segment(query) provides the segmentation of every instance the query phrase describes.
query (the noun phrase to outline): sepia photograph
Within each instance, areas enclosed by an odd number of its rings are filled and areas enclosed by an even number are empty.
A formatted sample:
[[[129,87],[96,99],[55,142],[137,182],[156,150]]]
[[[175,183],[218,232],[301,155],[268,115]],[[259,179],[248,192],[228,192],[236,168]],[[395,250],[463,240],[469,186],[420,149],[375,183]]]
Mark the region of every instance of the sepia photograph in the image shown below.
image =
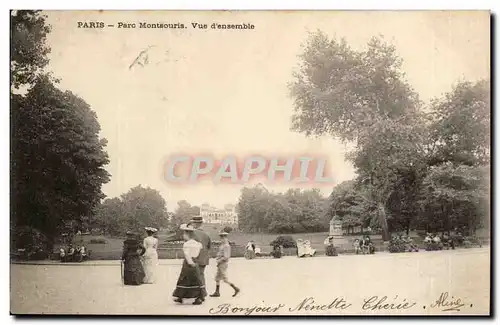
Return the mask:
[[[487,11],[231,11],[10,10],[10,315],[234,316],[491,316],[491,94],[491,12]]]

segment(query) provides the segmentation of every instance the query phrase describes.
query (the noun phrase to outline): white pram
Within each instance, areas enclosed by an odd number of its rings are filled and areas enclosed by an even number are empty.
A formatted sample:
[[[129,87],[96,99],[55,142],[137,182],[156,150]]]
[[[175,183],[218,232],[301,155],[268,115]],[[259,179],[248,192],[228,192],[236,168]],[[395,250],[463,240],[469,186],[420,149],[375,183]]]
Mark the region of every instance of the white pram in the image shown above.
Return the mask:
[[[311,244],[309,240],[303,241],[302,239],[298,239],[297,242],[297,255],[299,258],[302,257],[311,257],[315,255],[316,254],[316,250],[311,247]]]

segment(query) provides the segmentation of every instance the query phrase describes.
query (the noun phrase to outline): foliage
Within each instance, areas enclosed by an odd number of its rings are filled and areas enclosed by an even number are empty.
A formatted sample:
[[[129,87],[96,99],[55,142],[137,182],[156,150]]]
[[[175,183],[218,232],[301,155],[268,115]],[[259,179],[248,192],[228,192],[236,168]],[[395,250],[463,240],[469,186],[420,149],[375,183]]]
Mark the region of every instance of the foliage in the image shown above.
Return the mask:
[[[117,236],[124,235],[126,231],[135,231],[141,233],[144,231],[144,227],[151,226],[158,228],[165,226],[167,222],[167,217],[166,202],[158,191],[151,188],[138,185],[122,195],[118,198],[107,199],[97,208],[95,217],[93,219],[93,227],[103,229],[105,233]]]
[[[27,225],[37,228],[50,238],[57,236],[62,229],[65,220],[79,220],[83,217],[90,215],[103,196],[101,185],[109,181],[109,175],[104,167],[109,161],[107,154],[104,150],[106,140],[98,138],[100,127],[95,114],[83,100],[68,91],[64,92],[59,90],[45,77],[41,77],[25,96],[13,95],[12,104],[13,135],[12,148],[12,171],[14,199],[14,207],[13,220],[16,225]]]
[[[171,226],[176,229],[182,224],[187,223],[195,216],[200,216],[200,208],[197,206],[193,206],[185,200],[181,200],[177,202],[178,207],[175,212],[171,222]]]
[[[21,85],[34,84],[38,76],[49,61],[47,56],[50,52],[50,48],[46,43],[46,39],[51,28],[46,23],[46,16],[42,14],[40,10],[17,10],[11,12],[10,29],[11,30],[10,39],[11,44],[10,48],[11,66],[11,84],[14,89],[19,89]]]
[[[405,252],[407,251],[407,247],[406,243],[402,240],[398,238],[392,238],[390,242],[388,248],[389,252],[394,253],[398,253]]]
[[[283,246],[283,248],[296,248],[297,246],[296,242],[292,236],[282,235],[280,235],[274,240],[269,244],[272,246]]]
[[[21,227],[31,227],[43,233],[51,246],[57,236],[65,229],[68,222],[76,222],[81,227],[103,197],[101,185],[109,181],[109,175],[104,168],[109,161],[105,148],[107,140],[99,138],[100,127],[95,113],[85,101],[71,92],[58,90],[44,69],[48,62],[47,54],[51,51],[45,42],[51,26],[46,25],[46,17],[38,11],[12,11],[11,18],[11,90],[25,90],[25,92],[11,93],[12,146],[11,145],[12,210],[11,225],[13,229]]]
[[[418,129],[420,125],[413,122],[420,119],[418,111],[420,104],[417,95],[405,80],[401,69],[402,61],[396,54],[394,46],[386,43],[380,38],[373,38],[367,45],[367,49],[363,51],[356,51],[350,48],[344,40],[330,40],[322,31],[310,35],[300,59],[300,66],[290,87],[295,106],[292,129],[307,135],[320,135],[329,134],[343,141],[353,142],[355,149],[348,155],[357,170],[360,178],[368,181],[369,185],[366,200],[372,200],[377,207],[380,224],[384,230],[384,237],[388,238],[385,202],[390,191],[391,177],[395,169],[401,166],[411,166],[413,157],[422,149],[418,146],[421,135]]]
[[[284,193],[272,193],[260,185],[252,188],[243,187],[237,207],[240,229],[251,232],[261,232],[268,231],[272,233],[285,233],[318,232],[328,230],[328,220],[326,216],[326,209],[327,201],[317,189],[308,190],[290,189]]]
[[[18,249],[28,249],[35,250],[39,248],[46,249],[50,246],[48,239],[43,233],[36,229],[28,226],[23,226],[25,227],[20,227],[16,228],[13,237],[13,243],[12,247]]]
[[[428,231],[447,231],[463,227],[474,230],[482,224],[488,215],[488,209],[489,205],[488,198],[489,194],[488,189],[487,179],[489,179],[489,169],[484,167],[477,167],[462,165],[455,166],[451,163],[446,163],[441,165],[432,167],[423,182],[422,189],[420,195],[420,203],[422,211],[419,221],[421,225],[425,225]]]
[[[398,57],[394,46],[385,42],[380,38],[372,38],[364,50],[353,50],[344,39],[331,39],[325,34],[319,31],[309,35],[299,59],[299,66],[290,85],[290,92],[294,102],[295,111],[292,122],[292,130],[311,136],[329,135],[351,144],[353,148],[347,156],[356,169],[358,175],[355,181],[337,186],[331,194],[328,215],[338,214],[348,226],[358,225],[382,227],[384,240],[389,240],[389,231],[408,230],[412,227],[430,222],[444,224],[448,227],[469,221],[468,227],[478,227],[480,216],[489,215],[485,209],[477,213],[488,195],[477,182],[471,187],[478,191],[478,197],[469,200],[440,213],[431,212],[457,199],[433,197],[430,189],[422,190],[437,174],[430,169],[445,162],[455,165],[484,166],[489,162],[490,81],[483,80],[476,83],[461,82],[442,98],[433,100],[425,114],[418,96],[406,80],[402,69],[402,60]],[[442,187],[440,192],[450,192]],[[457,173],[466,172],[461,168]]]
[[[490,90],[491,86],[489,80],[481,80],[475,83],[469,82],[460,82],[448,93],[442,99],[434,99],[431,104],[431,119],[429,145],[431,165],[437,165],[444,162],[452,162],[472,166],[489,164],[490,158],[489,152],[491,135],[490,128],[490,111],[491,107]]]

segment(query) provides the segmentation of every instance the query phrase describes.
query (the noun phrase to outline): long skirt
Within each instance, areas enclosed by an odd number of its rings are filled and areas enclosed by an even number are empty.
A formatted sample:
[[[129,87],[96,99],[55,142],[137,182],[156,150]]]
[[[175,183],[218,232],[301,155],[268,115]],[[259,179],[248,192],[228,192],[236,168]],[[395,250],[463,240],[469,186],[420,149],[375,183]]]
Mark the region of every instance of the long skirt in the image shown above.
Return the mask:
[[[183,299],[194,298],[205,298],[206,294],[205,285],[204,287],[199,268],[197,265],[191,266],[184,260],[182,267],[181,272],[178,279],[175,291],[173,292],[173,296],[179,298]]]
[[[144,279],[144,283],[151,284],[155,282],[156,280],[156,273],[158,262],[158,256],[156,250],[148,252],[148,250],[145,255],[143,257],[143,264],[145,275]]]
[[[124,285],[138,285],[142,284],[145,276],[144,270],[139,256],[129,256],[125,258],[124,267]]]

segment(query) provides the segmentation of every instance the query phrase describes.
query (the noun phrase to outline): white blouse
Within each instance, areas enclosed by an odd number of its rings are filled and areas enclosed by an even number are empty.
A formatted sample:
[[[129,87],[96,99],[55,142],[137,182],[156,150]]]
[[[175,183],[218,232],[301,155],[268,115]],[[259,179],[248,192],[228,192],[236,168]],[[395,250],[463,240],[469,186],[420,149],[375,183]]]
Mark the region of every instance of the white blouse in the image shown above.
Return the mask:
[[[183,251],[185,255],[185,256],[189,256],[192,258],[197,258],[202,248],[202,244],[198,242],[193,239],[190,239],[183,244]]]

